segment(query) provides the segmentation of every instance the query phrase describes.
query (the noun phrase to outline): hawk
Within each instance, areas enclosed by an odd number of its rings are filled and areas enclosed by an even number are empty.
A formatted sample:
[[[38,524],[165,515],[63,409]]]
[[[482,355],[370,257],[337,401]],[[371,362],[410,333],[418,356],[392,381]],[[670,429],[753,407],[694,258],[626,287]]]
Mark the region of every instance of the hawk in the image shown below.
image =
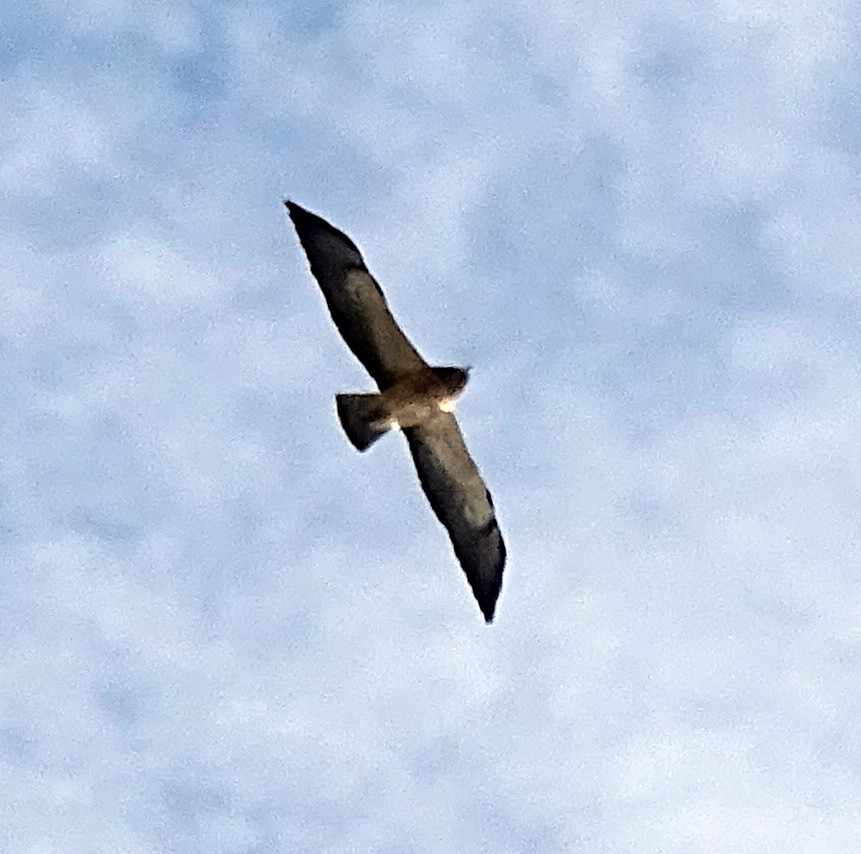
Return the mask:
[[[322,291],[332,317],[346,343],[374,380],[379,392],[336,395],[336,409],[347,438],[360,452],[365,450],[391,428],[401,429],[406,437],[422,487],[435,514],[447,530],[456,555],[487,623],[492,621],[502,579],[506,552],[490,495],[468,450],[452,410],[468,379],[468,369],[457,367],[431,367],[420,355],[393,318],[380,287],[369,272],[356,245],[346,235],[316,215],[287,200],[286,205],[313,274]]]

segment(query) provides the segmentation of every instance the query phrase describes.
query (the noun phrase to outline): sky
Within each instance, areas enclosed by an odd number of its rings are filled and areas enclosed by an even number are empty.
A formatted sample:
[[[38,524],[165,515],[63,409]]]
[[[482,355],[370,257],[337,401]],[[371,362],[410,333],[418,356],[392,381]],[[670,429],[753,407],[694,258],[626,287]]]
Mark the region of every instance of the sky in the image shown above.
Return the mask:
[[[590,854],[837,854],[861,850],[861,400],[861,8],[851,1],[641,0],[216,3],[103,0],[0,3],[0,222],[0,762],[0,851],[8,854],[350,852],[582,852]],[[338,336],[282,205],[286,197],[323,216],[355,240],[406,332],[430,362],[474,366],[458,411],[463,432],[493,495],[510,554],[495,623],[485,626],[445,535],[422,494],[402,436],[389,435],[362,456],[346,441],[333,410],[336,392],[371,389],[371,381]]]

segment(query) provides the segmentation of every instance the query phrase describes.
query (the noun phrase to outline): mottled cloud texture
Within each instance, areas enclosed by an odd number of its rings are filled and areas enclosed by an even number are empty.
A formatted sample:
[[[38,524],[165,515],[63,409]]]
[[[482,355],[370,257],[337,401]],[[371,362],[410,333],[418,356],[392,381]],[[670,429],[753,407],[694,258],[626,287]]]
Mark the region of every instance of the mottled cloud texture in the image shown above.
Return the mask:
[[[0,252],[4,271],[0,310],[0,850],[23,854],[50,852],[588,852],[592,854],[831,854],[861,850],[861,515],[861,343],[858,5],[838,2],[587,2],[212,4],[47,1],[0,10],[7,48],[0,60]],[[486,628],[397,435],[359,457],[335,420],[333,394],[370,385],[337,335],[280,203],[286,196],[323,215],[355,238],[407,332],[430,360],[475,366],[459,410],[462,426],[494,496],[511,554],[496,623]]]

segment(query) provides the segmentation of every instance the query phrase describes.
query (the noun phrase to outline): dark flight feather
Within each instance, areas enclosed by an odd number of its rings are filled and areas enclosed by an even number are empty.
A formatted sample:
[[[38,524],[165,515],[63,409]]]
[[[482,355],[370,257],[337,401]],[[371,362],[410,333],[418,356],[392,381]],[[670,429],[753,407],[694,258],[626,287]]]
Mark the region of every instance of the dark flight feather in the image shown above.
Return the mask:
[[[358,249],[348,237],[321,218],[290,202],[285,202],[315,277],[324,295],[331,315],[342,337],[382,390],[413,371],[429,368],[395,321],[380,288],[367,269]]]
[[[492,621],[501,586],[506,551],[489,493],[467,449],[454,415],[440,410],[417,426],[405,426],[404,430],[423,489],[436,516],[447,529],[452,545],[487,623]],[[359,250],[347,236],[321,218],[290,202],[285,203],[334,321],[343,338],[383,391],[405,377],[431,370],[395,322],[379,286],[367,270]],[[353,444],[366,447],[377,436],[352,435]],[[343,399],[353,397],[342,395],[338,407],[343,422],[345,416]]]
[[[455,417],[451,414],[441,412],[427,423],[404,430],[422,487],[437,517],[447,530],[456,554],[487,622],[492,621],[501,586],[506,550],[496,518],[492,500],[478,469],[467,449]]]

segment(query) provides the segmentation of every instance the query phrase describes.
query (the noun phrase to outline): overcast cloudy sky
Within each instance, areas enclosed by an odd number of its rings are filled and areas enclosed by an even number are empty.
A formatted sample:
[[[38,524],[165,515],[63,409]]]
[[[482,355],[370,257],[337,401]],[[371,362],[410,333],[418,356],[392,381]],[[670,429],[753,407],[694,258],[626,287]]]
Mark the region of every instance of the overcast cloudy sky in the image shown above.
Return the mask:
[[[0,852],[104,852],[575,852],[851,854],[861,849],[861,323],[861,11],[857,3],[824,0],[384,2],[210,3],[104,0],[2,4],[0,210]],[[337,334],[280,202],[287,197],[323,215],[356,240],[405,329],[429,360],[475,366],[459,411],[464,432],[494,495],[510,556],[495,624],[485,627],[447,540],[421,493],[402,436],[390,436],[362,456],[349,445],[334,416],[334,393],[371,385]]]

